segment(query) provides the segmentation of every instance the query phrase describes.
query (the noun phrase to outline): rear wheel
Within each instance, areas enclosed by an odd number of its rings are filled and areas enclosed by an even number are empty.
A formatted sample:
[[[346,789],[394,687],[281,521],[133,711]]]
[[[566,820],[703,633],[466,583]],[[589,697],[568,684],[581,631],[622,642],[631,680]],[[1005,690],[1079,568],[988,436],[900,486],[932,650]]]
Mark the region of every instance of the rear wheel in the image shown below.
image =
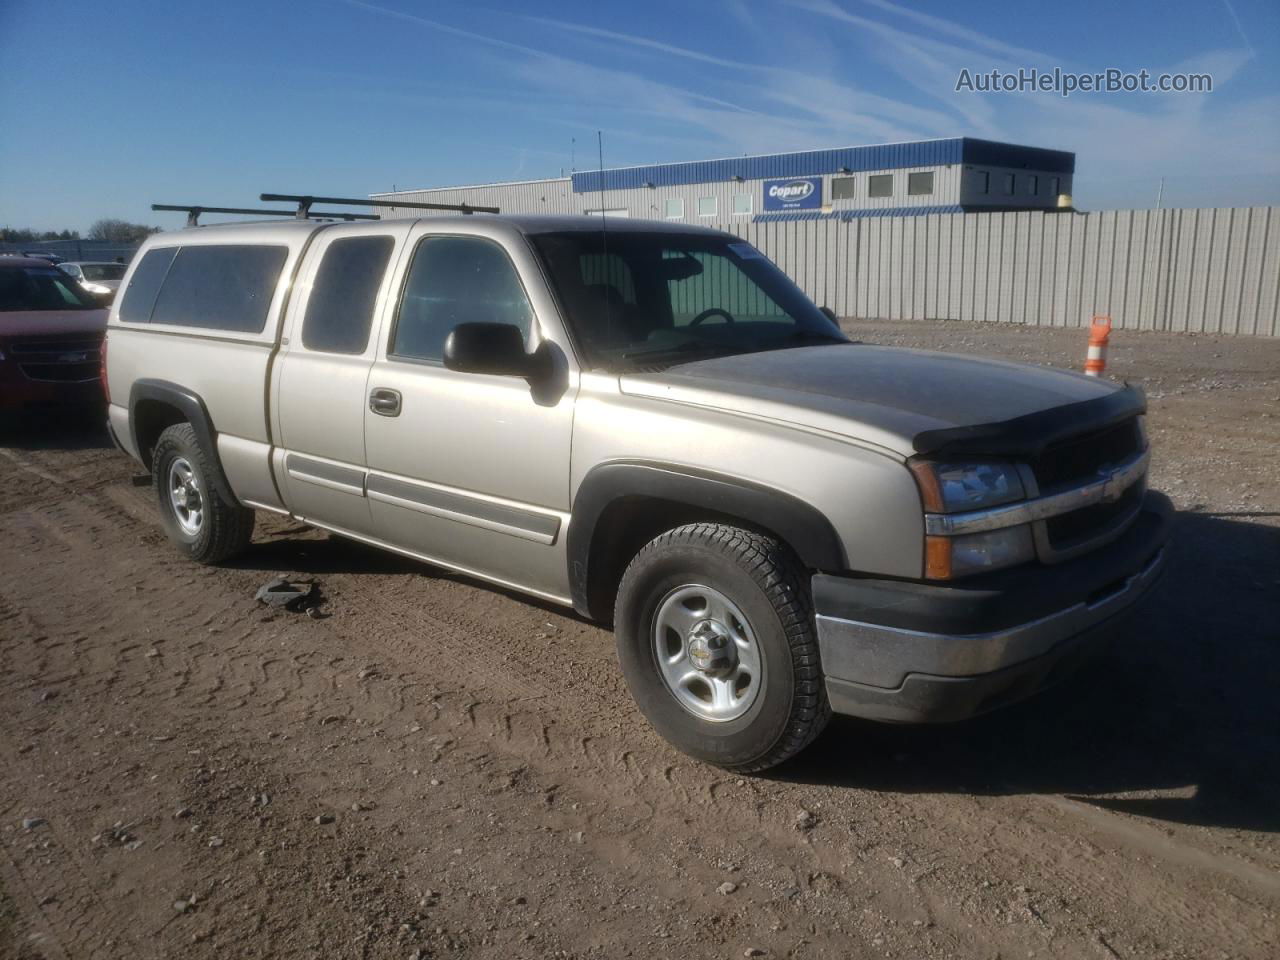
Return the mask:
[[[784,761],[808,745],[831,718],[821,671],[806,571],[788,548],[773,538],[736,527],[710,523],[686,525],[661,535],[642,549],[627,568],[620,585],[615,612],[617,646],[623,673],[641,710],[662,736],[690,756],[738,771],[762,770]]]
[[[166,532],[179,548],[193,560],[206,564],[215,564],[231,557],[248,546],[254,526],[254,512],[236,503],[225,500],[212,482],[214,467],[190,424],[182,423],[167,427],[159,437],[152,458],[153,482]]]

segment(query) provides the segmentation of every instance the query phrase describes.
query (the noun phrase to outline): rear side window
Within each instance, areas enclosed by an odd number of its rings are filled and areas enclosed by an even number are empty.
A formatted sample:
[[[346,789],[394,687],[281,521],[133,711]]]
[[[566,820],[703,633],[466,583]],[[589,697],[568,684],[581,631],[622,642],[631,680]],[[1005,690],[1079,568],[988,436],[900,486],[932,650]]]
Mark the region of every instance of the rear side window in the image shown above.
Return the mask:
[[[318,268],[306,309],[302,334],[303,345],[309,350],[346,354],[362,354],[367,346],[375,300],[394,246],[394,238],[387,236],[367,236],[336,240],[328,246]]]
[[[180,248],[163,283],[152,313],[151,322],[256,334],[264,328],[270,303],[288,252],[288,247],[261,245],[197,245]]]
[[[504,323],[517,326],[527,338],[532,325],[532,310],[514,267],[504,250],[493,241],[474,237],[427,237],[419,243],[407,278],[390,353],[400,357],[431,360],[442,360],[444,341],[456,325],[466,322]]]
[[[150,322],[157,295],[162,283],[177,252],[178,247],[151,249],[144,256],[131,277],[123,295],[118,317],[124,322],[143,323]]]

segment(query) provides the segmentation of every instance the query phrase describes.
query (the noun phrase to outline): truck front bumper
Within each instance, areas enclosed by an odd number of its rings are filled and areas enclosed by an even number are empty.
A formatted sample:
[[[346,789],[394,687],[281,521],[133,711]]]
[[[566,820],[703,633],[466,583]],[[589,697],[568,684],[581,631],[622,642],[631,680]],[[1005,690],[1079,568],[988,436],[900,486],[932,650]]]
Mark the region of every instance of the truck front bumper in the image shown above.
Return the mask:
[[[896,723],[954,722],[1017,701],[1061,679],[1130,621],[1133,608],[1161,575],[1173,507],[1163,495],[1148,492],[1139,515],[1120,538],[1093,552],[1061,564],[1027,566],[944,584],[814,575],[813,586],[818,636],[829,699],[834,712]]]

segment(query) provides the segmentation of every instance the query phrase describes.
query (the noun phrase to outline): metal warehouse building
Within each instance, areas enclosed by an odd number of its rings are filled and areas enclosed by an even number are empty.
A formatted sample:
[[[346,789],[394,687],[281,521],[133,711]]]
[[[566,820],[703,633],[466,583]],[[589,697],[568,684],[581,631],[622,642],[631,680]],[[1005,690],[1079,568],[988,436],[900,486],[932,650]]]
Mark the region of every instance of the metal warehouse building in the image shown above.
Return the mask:
[[[1075,157],[1074,153],[963,137],[955,138],[584,171],[560,178],[372,194],[374,199],[497,206],[505,213],[592,214],[712,224],[828,219],[847,221],[864,217],[1070,208]],[[397,216],[395,207],[381,211],[384,216]],[[402,215],[420,215],[407,209]]]

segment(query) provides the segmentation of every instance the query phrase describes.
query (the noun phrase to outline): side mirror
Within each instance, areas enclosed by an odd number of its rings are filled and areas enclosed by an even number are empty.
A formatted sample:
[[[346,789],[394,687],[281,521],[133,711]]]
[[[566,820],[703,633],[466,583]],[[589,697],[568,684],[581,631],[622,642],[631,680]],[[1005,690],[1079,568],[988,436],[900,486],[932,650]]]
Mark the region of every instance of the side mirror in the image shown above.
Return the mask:
[[[519,328],[511,324],[484,322],[470,322],[457,325],[447,336],[444,346],[443,361],[446,368],[461,372],[524,377],[530,380],[540,378],[549,367],[547,355],[542,348],[531,354],[525,351],[524,335]]]
[[[818,310],[822,313],[834,324],[839,325],[838,317],[832,309],[826,306],[821,306]]]

